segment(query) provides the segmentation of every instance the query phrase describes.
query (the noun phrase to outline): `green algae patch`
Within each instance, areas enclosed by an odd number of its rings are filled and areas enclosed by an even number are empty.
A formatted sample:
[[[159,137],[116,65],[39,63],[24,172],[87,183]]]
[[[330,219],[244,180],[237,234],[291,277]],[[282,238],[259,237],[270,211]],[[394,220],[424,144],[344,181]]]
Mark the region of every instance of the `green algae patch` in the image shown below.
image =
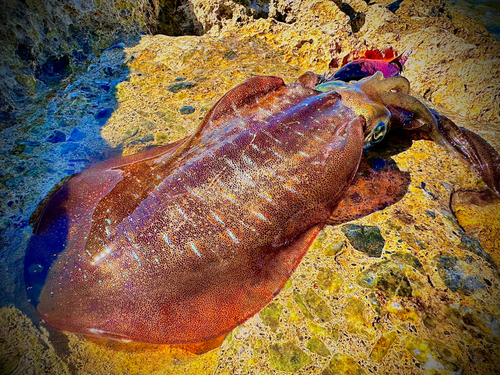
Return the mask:
[[[271,368],[278,370],[289,372],[293,372],[298,370],[307,364],[311,361],[310,357],[299,348],[294,342],[290,341],[283,344],[274,344],[270,346],[269,350],[270,360],[270,364]]]
[[[330,338],[330,337],[336,340],[338,339],[338,328],[337,326],[334,330],[328,329],[312,322],[308,322],[308,328],[309,332],[313,334],[322,338]]]
[[[324,300],[317,294],[311,289],[308,289],[305,295],[305,302],[308,308],[313,311],[316,316],[323,322],[330,321],[332,318],[332,313],[330,308]]]
[[[465,263],[456,257],[446,253],[435,258],[437,263],[438,273],[442,280],[451,291],[460,293],[466,295],[470,295],[480,289],[484,289],[485,285],[479,280],[478,276],[469,274],[465,267]],[[474,260],[470,259],[470,263]]]
[[[332,242],[324,248],[323,253],[327,256],[334,256],[340,253],[344,248],[344,242]]]
[[[425,271],[422,264],[419,260],[419,259],[409,253],[399,252],[398,252],[391,255],[390,258],[394,263],[401,264],[405,264],[410,266],[419,271],[420,273],[425,274]]]
[[[316,337],[312,337],[307,343],[306,348],[312,352],[324,357],[328,357],[331,353],[330,351],[322,341]]]
[[[355,249],[364,253],[370,257],[380,257],[385,244],[385,240],[382,236],[379,228],[375,226],[367,226],[352,224],[342,226],[341,230]]]
[[[294,291],[293,294],[293,298],[300,310],[304,316],[305,317],[312,320],[313,318],[313,316],[309,311],[304,302],[304,298],[303,295],[296,291]]]
[[[356,361],[355,359],[350,356],[346,355],[339,354],[335,354],[331,360],[328,366],[322,373],[322,375],[365,375],[366,373]]]
[[[383,358],[384,358],[397,337],[397,331],[391,331],[383,334],[377,342],[373,348],[370,354],[370,358],[374,361],[378,363],[382,362]]]
[[[412,287],[408,278],[406,268],[390,261],[386,260],[372,265],[368,269],[357,276],[356,281],[362,287],[374,289],[378,289],[386,293],[387,296],[391,298],[395,296],[409,297],[412,296]]]
[[[347,328],[348,332],[361,335],[369,339],[373,338],[374,334],[374,330],[368,317],[366,313],[366,309],[364,303],[360,299],[356,298],[351,298],[347,303],[343,311],[347,322]]]
[[[343,282],[343,280],[341,276],[326,268],[320,268],[316,280],[317,285],[324,291],[329,294],[333,294],[338,293]]]
[[[444,374],[461,373],[464,365],[463,361],[459,354],[455,353],[454,349],[437,340],[427,341],[414,336],[407,336],[405,340],[405,345],[406,349],[422,366],[426,371],[437,371]]]
[[[276,302],[272,302],[266,307],[261,311],[259,312],[259,316],[262,320],[263,324],[267,326],[274,332],[276,331],[279,325],[279,321],[283,307],[282,305]]]

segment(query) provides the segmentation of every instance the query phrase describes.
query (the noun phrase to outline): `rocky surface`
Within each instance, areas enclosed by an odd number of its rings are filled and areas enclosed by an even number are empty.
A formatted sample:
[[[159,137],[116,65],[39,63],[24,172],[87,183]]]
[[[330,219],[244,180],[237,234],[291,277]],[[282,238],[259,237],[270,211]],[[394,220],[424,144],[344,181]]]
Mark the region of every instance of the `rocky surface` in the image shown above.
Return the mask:
[[[16,306],[1,309],[0,372],[71,373],[244,373],[312,373],[325,374],[382,373],[407,374],[495,373],[499,367],[500,337],[499,216],[498,199],[475,191],[484,187],[474,172],[455,157],[427,140],[410,143],[392,157],[400,169],[410,172],[411,183],[405,198],[389,208],[345,225],[326,227],[286,286],[271,304],[228,336],[221,347],[202,355],[191,354],[182,348],[100,342],[48,331],[35,318],[33,323],[17,309],[36,317],[23,295],[23,255],[31,230],[27,219],[55,183],[97,161],[118,153],[132,153],[153,145],[170,143],[190,133],[209,109],[227,90],[254,75],[275,74],[290,82],[308,69],[320,73],[336,68],[339,62],[370,48],[412,50],[405,72],[415,93],[462,125],[476,131],[500,150],[499,124],[500,120],[500,44],[482,26],[438,0],[417,1],[351,0],[345,2],[318,0],[288,1],[192,1],[188,3],[104,2],[80,2],[64,8],[58,2],[28,3],[28,10],[4,22],[2,56],[10,56],[2,70],[2,121],[0,203],[2,240],[0,301]],[[205,34],[197,36],[139,35],[148,28],[171,34]],[[82,31],[94,16],[98,19],[89,35]],[[58,44],[48,37],[67,41]],[[18,21],[26,15],[30,23]]]

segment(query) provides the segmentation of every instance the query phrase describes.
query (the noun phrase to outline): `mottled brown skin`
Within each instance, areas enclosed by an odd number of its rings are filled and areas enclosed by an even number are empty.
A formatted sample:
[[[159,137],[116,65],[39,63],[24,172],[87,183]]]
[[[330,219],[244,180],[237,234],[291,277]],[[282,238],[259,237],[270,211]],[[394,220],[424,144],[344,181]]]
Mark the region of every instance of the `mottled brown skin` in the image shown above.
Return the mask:
[[[286,85],[275,77],[257,77],[228,92],[207,116],[199,133],[182,144],[145,156],[136,156],[133,161],[121,159],[92,167],[69,181],[62,190],[67,198],[48,206],[47,211],[65,215],[69,223],[65,249],[53,264],[42,290],[37,308],[44,320],[56,329],[80,333],[142,342],[175,344],[207,341],[226,333],[264,307],[279,291],[290,276],[352,181],[362,155],[364,119],[340,103],[340,96],[334,92],[322,94],[297,84]],[[42,235],[44,226],[50,229],[49,223],[41,225],[38,235]]]
[[[345,197],[338,205],[331,216],[328,221],[328,225],[338,225],[350,221],[358,219],[385,208],[401,200],[406,193],[411,180],[409,172],[403,172],[398,169],[395,164],[390,164],[379,170],[375,170],[369,166],[367,159],[363,157],[352,185],[348,187]]]

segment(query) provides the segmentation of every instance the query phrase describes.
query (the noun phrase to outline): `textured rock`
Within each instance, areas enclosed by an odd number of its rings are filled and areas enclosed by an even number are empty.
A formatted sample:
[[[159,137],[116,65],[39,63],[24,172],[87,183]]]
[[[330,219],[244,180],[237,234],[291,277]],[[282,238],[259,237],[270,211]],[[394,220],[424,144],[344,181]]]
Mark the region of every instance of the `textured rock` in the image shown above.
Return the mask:
[[[57,90],[69,76],[74,77],[89,67],[96,55],[100,55],[104,49],[117,44],[122,46],[136,44],[143,32],[160,32],[169,35],[199,35],[203,33],[203,28],[185,1],[174,2],[153,0],[122,0],[117,2],[85,0],[70,2],[58,0],[30,1],[11,0],[4,2],[0,16],[0,80],[0,129],[21,123],[29,116],[33,114],[30,104],[45,105],[50,98],[52,90]]]
[[[496,264],[500,264],[500,254],[497,249],[500,249],[500,201],[494,198],[489,191],[458,191],[453,195],[451,204],[453,211],[458,221],[468,234],[477,238],[486,252],[493,260]]]

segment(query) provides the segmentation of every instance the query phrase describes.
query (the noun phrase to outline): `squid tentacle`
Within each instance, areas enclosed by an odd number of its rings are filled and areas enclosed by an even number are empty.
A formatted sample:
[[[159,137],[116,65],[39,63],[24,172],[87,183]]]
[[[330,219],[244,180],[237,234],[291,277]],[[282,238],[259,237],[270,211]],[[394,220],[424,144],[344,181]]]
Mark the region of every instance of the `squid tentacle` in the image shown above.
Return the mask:
[[[360,85],[361,90],[366,93],[369,97],[373,97],[375,99],[381,94],[388,92],[397,92],[407,94],[409,94],[410,90],[410,85],[409,81],[405,77],[399,76],[395,76],[387,78],[384,78],[382,72],[378,72],[372,76]]]
[[[361,88],[371,99],[384,105],[390,110],[397,122],[401,122],[405,129],[412,129],[419,128],[427,132],[433,141],[455,154],[457,154],[470,165],[474,167],[486,185],[496,196],[500,199],[500,154],[485,140],[474,132],[458,126],[450,119],[431,110],[422,102],[409,94],[409,83],[406,78],[399,76],[383,79],[382,74],[378,72],[373,77],[362,84]]]

